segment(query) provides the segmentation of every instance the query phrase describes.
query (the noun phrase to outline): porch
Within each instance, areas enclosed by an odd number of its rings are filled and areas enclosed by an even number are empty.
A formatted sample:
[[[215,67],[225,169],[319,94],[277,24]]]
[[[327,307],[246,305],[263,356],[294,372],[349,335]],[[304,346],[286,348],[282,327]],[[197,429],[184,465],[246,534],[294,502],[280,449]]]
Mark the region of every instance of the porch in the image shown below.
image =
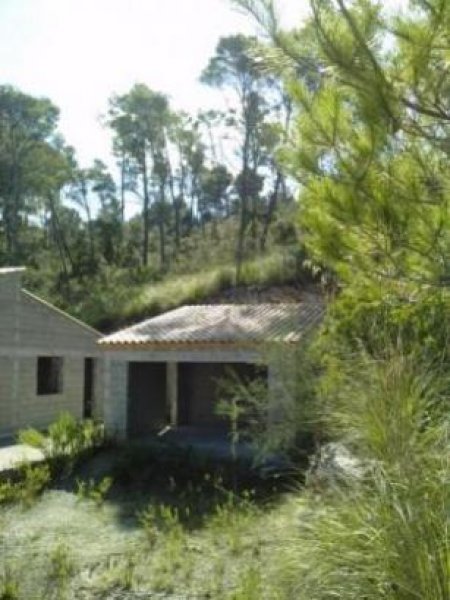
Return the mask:
[[[167,429],[170,438],[187,440],[191,437],[198,439],[201,432],[206,444],[211,440],[227,439],[229,420],[218,412],[219,401],[226,401],[230,393],[229,387],[232,381],[247,384],[259,377],[267,383],[267,369],[256,364],[235,362],[220,363],[216,362],[175,362],[131,361],[127,364],[127,439],[134,439]]]

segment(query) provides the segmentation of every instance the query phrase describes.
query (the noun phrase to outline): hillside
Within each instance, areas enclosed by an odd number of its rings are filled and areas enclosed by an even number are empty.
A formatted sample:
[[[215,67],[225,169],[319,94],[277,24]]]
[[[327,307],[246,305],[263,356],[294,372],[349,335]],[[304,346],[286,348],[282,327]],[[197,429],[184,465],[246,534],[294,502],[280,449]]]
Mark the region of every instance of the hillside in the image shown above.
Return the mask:
[[[163,272],[158,269],[156,251],[150,255],[150,265],[146,268],[116,268],[106,267],[94,276],[61,284],[51,273],[36,269],[29,269],[25,282],[26,286],[42,297],[105,333],[185,304],[208,303],[296,302],[306,293],[318,293],[311,274],[305,267],[305,254],[300,244],[298,231],[293,223],[296,207],[292,206],[281,214],[273,225],[265,252],[261,253],[256,246],[247,250],[247,258],[242,265],[240,281],[236,282],[235,245],[237,222],[231,218],[219,223],[208,223],[202,228],[183,238],[180,255],[174,256],[169,268]]]

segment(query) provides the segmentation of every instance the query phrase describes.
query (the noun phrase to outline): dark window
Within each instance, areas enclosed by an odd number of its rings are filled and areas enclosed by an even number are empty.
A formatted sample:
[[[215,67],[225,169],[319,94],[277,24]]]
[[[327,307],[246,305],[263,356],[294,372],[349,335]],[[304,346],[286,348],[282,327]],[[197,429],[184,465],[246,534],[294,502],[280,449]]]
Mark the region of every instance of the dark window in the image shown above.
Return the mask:
[[[37,368],[37,395],[44,395],[57,394],[62,392],[63,384],[63,379],[62,375],[63,367],[63,358],[59,357],[38,357]]]
[[[93,398],[94,376],[94,360],[91,358],[86,358],[84,365],[84,391],[83,412],[83,416],[86,420],[92,418],[93,414]]]

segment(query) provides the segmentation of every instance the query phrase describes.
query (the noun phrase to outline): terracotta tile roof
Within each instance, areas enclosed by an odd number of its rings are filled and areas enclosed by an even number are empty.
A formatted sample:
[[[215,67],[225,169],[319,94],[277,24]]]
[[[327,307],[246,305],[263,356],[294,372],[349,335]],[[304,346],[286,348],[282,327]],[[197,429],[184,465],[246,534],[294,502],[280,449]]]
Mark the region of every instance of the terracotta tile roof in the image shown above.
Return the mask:
[[[98,343],[104,346],[179,345],[190,344],[251,344],[272,341],[294,342],[299,340],[305,332],[320,322],[324,313],[324,304],[317,303],[285,304],[213,305],[202,305],[186,306],[179,308],[102,338]]]

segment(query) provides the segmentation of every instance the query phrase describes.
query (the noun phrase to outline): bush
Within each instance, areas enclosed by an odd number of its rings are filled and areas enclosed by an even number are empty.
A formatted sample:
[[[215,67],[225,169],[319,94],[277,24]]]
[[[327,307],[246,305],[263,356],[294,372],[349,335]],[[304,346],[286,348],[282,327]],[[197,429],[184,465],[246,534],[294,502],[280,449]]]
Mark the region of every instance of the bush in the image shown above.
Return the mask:
[[[450,312],[450,296],[446,290],[426,290],[413,292],[408,288],[393,285],[382,289],[378,286],[365,284],[346,288],[330,307],[324,325],[321,350],[327,355],[347,356],[358,352],[362,349],[375,358],[385,358],[388,350],[401,342],[402,352],[407,353],[420,350],[424,360],[446,362],[450,360],[448,341],[450,334],[450,326],[448,316]]]
[[[78,458],[83,454],[101,446],[104,442],[104,430],[102,425],[89,420],[77,421],[70,413],[61,413],[58,419],[50,425],[46,434],[31,428],[20,431],[18,437],[20,443],[29,445],[42,451],[45,457],[58,470],[70,472],[73,468]]]
[[[0,600],[19,600],[19,585],[17,576],[7,567],[5,567],[4,572],[0,580]]]
[[[86,481],[81,481],[77,480],[77,488],[76,493],[79,500],[88,500],[93,501],[98,508],[103,504],[106,496],[109,492],[113,482],[112,477],[106,476],[96,483],[93,479]]]
[[[448,524],[450,493],[447,483],[450,477],[447,402],[448,380],[440,370],[413,355],[405,356],[393,351],[382,361],[363,356],[348,362],[335,387],[325,400],[325,415],[331,431],[351,449],[355,457],[372,465],[364,477],[347,480],[345,486],[326,491],[318,498],[312,489],[309,495],[309,513],[305,514],[299,527],[298,540],[285,556],[291,563],[291,591],[298,599],[313,600],[339,598],[343,600],[414,600],[448,600],[450,596],[450,543]]]
[[[48,592],[45,597],[57,600],[65,600],[68,598],[70,582],[75,572],[75,566],[68,549],[65,545],[59,544],[54,548],[50,554],[50,560],[47,574]]]
[[[147,541],[152,545],[162,536],[166,538],[169,537],[179,540],[181,540],[183,533],[183,528],[181,523],[179,509],[169,505],[162,504],[156,505],[151,503],[147,508],[139,513],[138,518],[140,524],[144,530]]]
[[[19,470],[17,480],[8,479],[7,481],[0,483],[0,504],[5,504],[17,502],[21,502],[24,506],[29,507],[46,487],[50,480],[51,476],[48,465],[32,465],[29,463],[24,463]]]
[[[266,378],[260,377],[249,380],[241,378],[231,371],[229,375],[219,381],[219,391],[223,398],[218,404],[217,413],[226,417],[230,425],[232,446],[241,440],[245,440],[251,444],[256,452],[257,458],[262,461],[275,455],[283,455],[297,462],[302,462],[312,448],[321,431],[320,417],[317,408],[316,388],[320,373],[312,339],[303,338],[300,344],[292,345],[288,348],[275,343],[266,345],[264,363],[271,365],[272,381],[268,383]]]

